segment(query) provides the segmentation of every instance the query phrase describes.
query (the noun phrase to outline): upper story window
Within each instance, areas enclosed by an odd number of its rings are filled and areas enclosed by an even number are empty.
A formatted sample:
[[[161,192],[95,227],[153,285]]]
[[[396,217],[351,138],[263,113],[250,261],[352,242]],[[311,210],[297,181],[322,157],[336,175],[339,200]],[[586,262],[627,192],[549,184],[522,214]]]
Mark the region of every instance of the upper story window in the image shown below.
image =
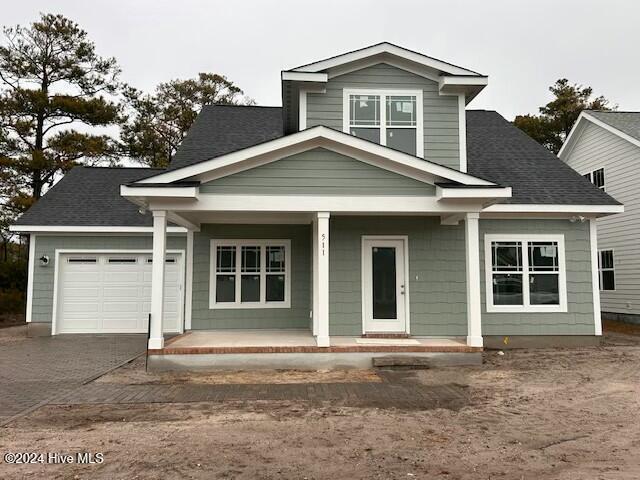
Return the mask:
[[[412,155],[422,157],[424,150],[424,144],[422,110],[422,92],[405,90],[392,91],[344,90],[344,131],[354,136],[396,149]]]
[[[590,181],[597,187],[603,191],[605,191],[605,175],[604,168],[601,168],[585,174],[583,176]]]

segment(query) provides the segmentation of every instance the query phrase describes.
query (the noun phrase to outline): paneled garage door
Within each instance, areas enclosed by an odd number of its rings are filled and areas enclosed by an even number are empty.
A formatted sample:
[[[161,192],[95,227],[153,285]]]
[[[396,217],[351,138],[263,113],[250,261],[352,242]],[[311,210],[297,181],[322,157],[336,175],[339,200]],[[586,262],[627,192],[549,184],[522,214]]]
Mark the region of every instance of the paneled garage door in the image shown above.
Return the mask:
[[[150,310],[152,263],[151,253],[84,253],[65,253],[59,255],[57,294],[57,309],[55,333],[142,333],[147,331],[148,317]],[[182,319],[182,256],[177,254],[170,254],[166,256],[164,320],[163,329],[166,332],[179,332]]]

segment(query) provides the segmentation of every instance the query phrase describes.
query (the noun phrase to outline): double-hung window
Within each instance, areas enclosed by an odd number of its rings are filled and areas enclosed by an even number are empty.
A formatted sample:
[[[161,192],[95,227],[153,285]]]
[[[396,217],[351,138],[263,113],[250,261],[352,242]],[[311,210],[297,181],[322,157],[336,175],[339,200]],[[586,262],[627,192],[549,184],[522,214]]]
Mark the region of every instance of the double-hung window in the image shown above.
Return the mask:
[[[344,132],[360,138],[393,148],[415,156],[424,157],[422,91],[416,90],[378,91],[373,90],[344,90]]]
[[[566,273],[564,259],[564,240],[562,235],[485,235],[485,255],[487,312],[566,312]]]
[[[598,253],[598,262],[599,278],[600,290],[605,291],[615,291],[615,277],[614,254],[613,250],[600,250]]]
[[[605,191],[605,173],[604,168],[601,168],[585,174],[583,176],[597,187],[603,191]]]
[[[210,308],[290,308],[290,240],[211,240],[211,251]]]

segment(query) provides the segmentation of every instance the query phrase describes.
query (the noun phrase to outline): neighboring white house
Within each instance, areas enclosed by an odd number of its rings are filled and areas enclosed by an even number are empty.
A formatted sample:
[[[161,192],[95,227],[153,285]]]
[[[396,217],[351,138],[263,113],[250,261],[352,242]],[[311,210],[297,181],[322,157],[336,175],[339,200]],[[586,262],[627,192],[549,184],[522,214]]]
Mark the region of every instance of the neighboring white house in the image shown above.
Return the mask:
[[[584,111],[579,118],[559,153],[560,158],[590,181],[625,205],[625,212],[597,220],[599,271],[602,317],[640,323],[640,112],[620,112]]]

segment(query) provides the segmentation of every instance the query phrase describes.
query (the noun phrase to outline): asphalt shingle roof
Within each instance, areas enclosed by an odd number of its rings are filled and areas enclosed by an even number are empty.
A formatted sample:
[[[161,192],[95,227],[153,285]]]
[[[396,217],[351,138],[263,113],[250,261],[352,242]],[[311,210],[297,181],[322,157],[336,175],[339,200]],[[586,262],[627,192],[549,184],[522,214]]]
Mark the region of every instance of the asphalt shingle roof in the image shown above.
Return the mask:
[[[203,108],[173,158],[168,170],[173,170],[234,151],[283,136],[283,116],[281,107],[236,106],[230,105],[210,105]]]
[[[599,189],[523,132],[494,111],[468,110],[466,114],[467,130],[468,173],[487,179],[499,184],[512,187],[512,198],[504,200],[500,203],[586,205],[619,205],[617,201]]]
[[[502,200],[506,203],[536,204],[615,205],[619,203],[593,185],[555,156],[494,111],[467,110],[467,131],[468,167],[469,173],[505,186],[511,186],[513,198]],[[72,170],[26,213],[18,220],[17,225],[86,226],[148,226],[152,224],[150,214],[138,214],[138,207],[119,195],[120,185],[158,174],[163,170],[143,168],[99,168],[77,167]],[[171,163],[170,171],[283,136],[281,107],[211,106],[204,108]]]
[[[629,112],[607,111],[586,111],[584,112],[628,135],[640,141],[640,112]]]
[[[159,173],[162,169],[138,168],[113,168],[75,167],[56,184],[17,221],[16,225],[77,226],[152,226],[152,216],[148,213],[143,215],[138,212],[139,207],[120,195],[120,185],[138,180]]]

